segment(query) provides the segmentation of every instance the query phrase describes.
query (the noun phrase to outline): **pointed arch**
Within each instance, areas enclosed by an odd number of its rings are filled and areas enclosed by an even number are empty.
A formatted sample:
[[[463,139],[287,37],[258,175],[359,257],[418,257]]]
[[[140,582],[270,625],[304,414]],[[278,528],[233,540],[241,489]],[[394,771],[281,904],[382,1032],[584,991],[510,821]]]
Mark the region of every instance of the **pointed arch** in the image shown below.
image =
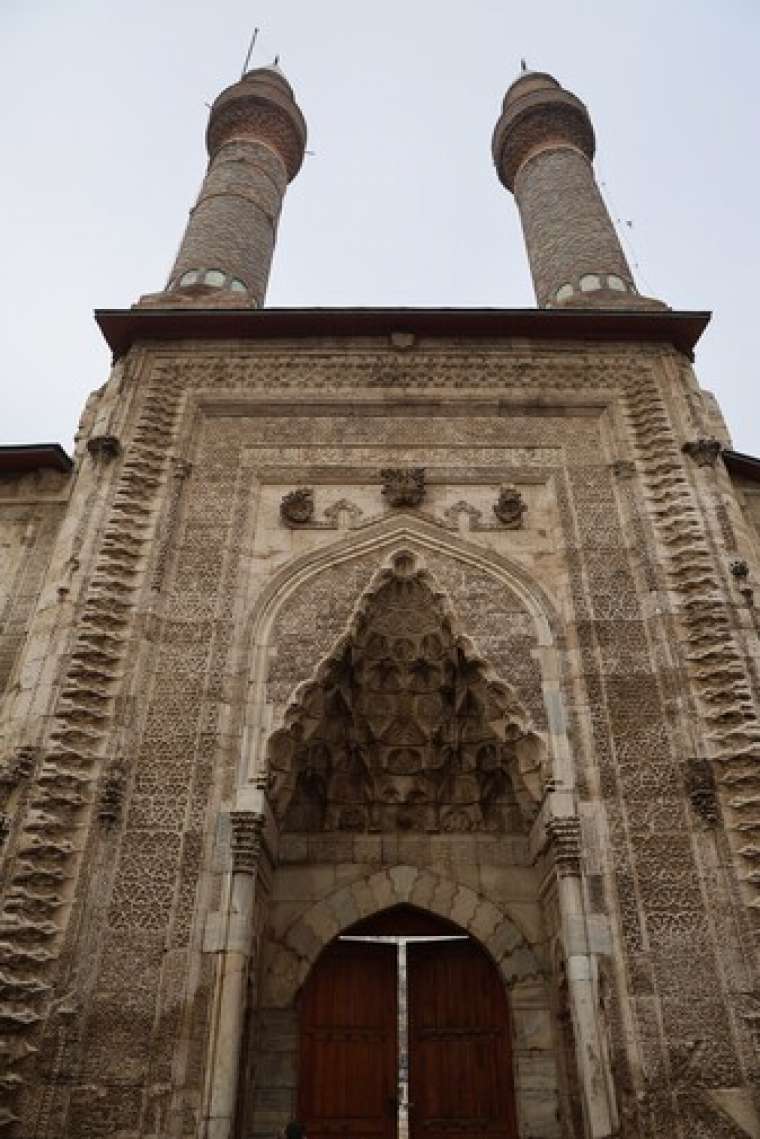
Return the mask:
[[[278,570],[260,592],[248,622],[248,643],[255,644],[265,640],[278,611],[296,589],[328,568],[376,552],[379,556],[388,555],[395,545],[411,544],[423,553],[427,550],[449,556],[469,566],[480,569],[499,580],[517,596],[533,619],[537,642],[542,645],[553,644],[559,631],[560,621],[557,608],[544,589],[528,571],[516,561],[463,538],[414,515],[399,512],[390,518],[384,519],[327,546],[294,559]]]
[[[375,556],[379,562],[404,547],[419,555],[424,563],[428,556],[444,557],[486,575],[502,586],[528,617],[537,651],[550,658],[556,649],[560,626],[557,610],[541,585],[521,566],[511,559],[479,546],[413,515],[399,513],[327,546],[295,559],[277,571],[260,593],[248,619],[247,644],[248,661],[240,664],[248,673],[249,754],[240,761],[239,785],[264,777],[265,759],[263,748],[264,737],[279,725],[267,721],[261,714],[267,703],[266,684],[275,624],[293,596],[312,581],[316,584],[321,574]],[[562,724],[565,720],[554,695],[551,704],[546,700],[547,714]],[[556,676],[554,665],[550,671]]]
[[[424,867],[398,865],[336,889],[308,908],[291,923],[270,948],[262,982],[261,1001],[263,1007],[284,1008],[292,1005],[300,988],[322,949],[345,930],[357,922],[397,905],[409,904],[455,923],[479,941],[494,961],[506,985],[510,987],[522,982],[544,980],[545,970],[523,932],[507,911],[473,889]]]

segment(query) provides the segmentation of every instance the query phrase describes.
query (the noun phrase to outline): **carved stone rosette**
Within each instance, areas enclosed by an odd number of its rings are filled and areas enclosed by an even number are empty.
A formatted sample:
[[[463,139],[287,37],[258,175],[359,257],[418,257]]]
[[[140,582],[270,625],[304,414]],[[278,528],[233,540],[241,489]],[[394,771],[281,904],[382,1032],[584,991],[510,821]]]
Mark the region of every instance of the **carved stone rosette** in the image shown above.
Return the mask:
[[[526,505],[519,491],[515,487],[501,486],[496,504],[492,508],[497,518],[506,528],[513,529],[521,528],[523,523],[523,516],[527,509]]]
[[[425,468],[419,467],[413,468],[385,468],[380,471],[382,483],[382,489],[381,493],[391,507],[412,507],[420,505],[426,494],[425,477]]]
[[[713,437],[699,437],[696,439],[685,443],[682,448],[683,453],[687,454],[699,466],[715,466],[718,457],[723,449],[721,443]]]
[[[549,819],[546,826],[549,855],[560,877],[569,876],[580,876],[581,836],[581,830],[580,819],[574,815]]]
[[[280,515],[284,524],[290,526],[297,526],[310,522],[314,515],[315,506],[313,489],[308,487],[299,487],[283,496],[280,506]]]
[[[263,814],[252,811],[239,810],[230,812],[232,865],[233,873],[255,874],[258,866],[262,845],[262,835],[265,819]]]

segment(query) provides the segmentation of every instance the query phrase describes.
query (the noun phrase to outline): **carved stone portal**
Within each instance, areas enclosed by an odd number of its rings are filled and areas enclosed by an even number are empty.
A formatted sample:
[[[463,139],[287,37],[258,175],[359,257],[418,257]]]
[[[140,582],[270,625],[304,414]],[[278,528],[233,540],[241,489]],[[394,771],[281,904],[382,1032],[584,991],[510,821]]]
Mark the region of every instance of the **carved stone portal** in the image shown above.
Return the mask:
[[[382,488],[382,494],[392,507],[417,506],[423,501],[425,494],[425,468],[385,468],[381,470]]]
[[[269,752],[274,811],[287,831],[523,831],[535,815],[540,786],[543,745],[510,686],[492,676],[467,639],[454,633],[442,594],[435,589],[427,572],[417,569],[412,554],[400,553],[363,599],[351,629],[319,669],[314,680],[301,688],[287,713],[285,727],[271,736]]]

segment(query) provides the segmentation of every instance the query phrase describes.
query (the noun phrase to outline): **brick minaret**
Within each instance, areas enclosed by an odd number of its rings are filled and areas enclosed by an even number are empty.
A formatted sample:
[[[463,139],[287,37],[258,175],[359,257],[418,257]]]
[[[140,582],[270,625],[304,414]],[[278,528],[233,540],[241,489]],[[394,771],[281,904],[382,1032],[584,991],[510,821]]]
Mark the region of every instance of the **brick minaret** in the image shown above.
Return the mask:
[[[259,308],[264,302],[285,188],[300,170],[306,143],[306,124],[287,80],[277,66],[255,69],[219,95],[212,106],[206,138],[210,162],[201,190],[192,212],[162,300],[174,303],[192,303],[217,306],[246,305]]]
[[[630,268],[596,182],[592,165],[595,149],[595,134],[585,105],[548,74],[525,71],[508,89],[493,138],[493,156],[501,182],[515,195],[521,217],[537,300],[540,306],[661,307],[659,303],[638,295]]]

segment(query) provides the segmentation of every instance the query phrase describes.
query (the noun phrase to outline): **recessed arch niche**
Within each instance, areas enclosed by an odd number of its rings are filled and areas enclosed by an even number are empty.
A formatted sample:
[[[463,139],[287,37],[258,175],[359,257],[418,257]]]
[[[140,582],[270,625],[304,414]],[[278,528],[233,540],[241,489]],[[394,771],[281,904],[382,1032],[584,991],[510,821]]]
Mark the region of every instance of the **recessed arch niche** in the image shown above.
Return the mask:
[[[403,902],[467,928],[485,946],[509,989],[515,1039],[518,1134],[557,1134],[559,1085],[544,912],[529,834],[562,741],[551,718],[557,705],[557,671],[552,663],[554,618],[538,586],[501,559],[417,522],[379,528],[333,550],[311,554],[273,586],[252,628],[258,669],[254,672],[255,710],[270,707],[268,719],[256,723],[248,738],[264,741],[248,770],[267,791],[278,834],[277,860],[271,879],[259,893],[256,927],[261,931],[253,974],[240,1095],[240,1135],[275,1131],[298,1110],[298,1001],[302,986],[324,946],[353,923]]]

